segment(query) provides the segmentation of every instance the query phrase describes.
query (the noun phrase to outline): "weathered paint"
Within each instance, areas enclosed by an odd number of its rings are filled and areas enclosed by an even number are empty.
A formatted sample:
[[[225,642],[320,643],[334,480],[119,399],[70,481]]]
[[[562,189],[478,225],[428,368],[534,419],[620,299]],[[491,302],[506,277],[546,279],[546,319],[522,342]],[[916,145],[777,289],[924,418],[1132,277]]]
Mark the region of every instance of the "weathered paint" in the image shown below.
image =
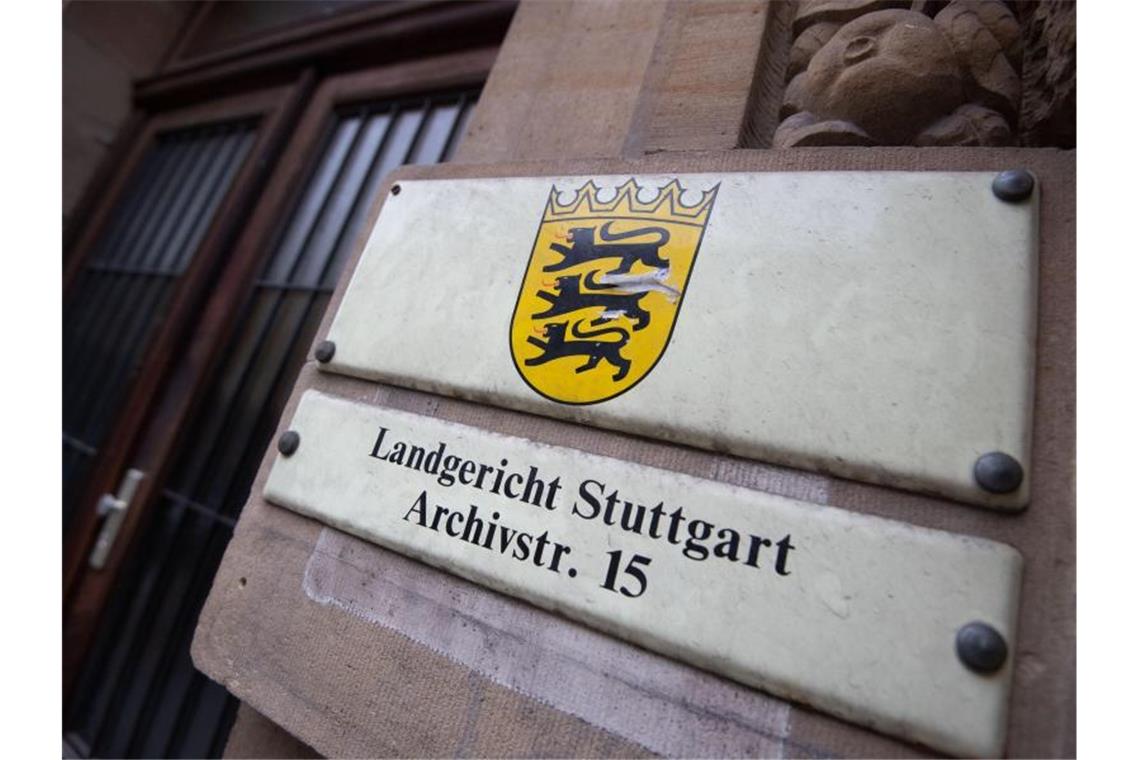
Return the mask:
[[[386,202],[327,335],[338,347],[326,370],[401,384],[783,464],[931,493],[1001,509],[1021,509],[1029,499],[1029,477],[1014,494],[988,494],[973,481],[973,462],[987,451],[1006,451],[1029,473],[1036,329],[1037,197],[1012,205],[993,196],[990,173],[814,172],[655,175],[632,177],[642,188],[636,197],[651,205],[667,186],[681,187],[678,208],[697,209],[716,189],[698,238],[658,249],[668,268],[636,261],[623,273],[620,257],[594,259],[574,269],[580,290],[590,274],[596,286],[589,304],[543,318],[535,305],[561,299],[565,292],[552,281],[559,258],[550,245],[569,234],[570,222],[550,220],[551,188],[565,205],[590,181],[600,204],[613,202],[629,176],[408,180]],[[543,362],[551,326],[560,324],[568,356]],[[611,227],[610,234],[650,226],[647,213]],[[597,294],[642,293],[634,308],[629,301],[597,301]],[[605,210],[579,222],[600,238]],[[574,340],[574,329],[611,331],[605,335]],[[626,242],[652,243],[657,237],[645,233]]]
[[[307,391],[289,426],[302,437],[296,453],[275,459],[265,490],[265,498],[343,530],[633,642],[766,691],[954,754],[991,756],[1002,752],[1013,657],[997,672],[983,677],[964,667],[955,656],[955,631],[978,619],[998,629],[1013,647],[1022,558],[1013,548],[989,541],[926,529],[429,418]]]

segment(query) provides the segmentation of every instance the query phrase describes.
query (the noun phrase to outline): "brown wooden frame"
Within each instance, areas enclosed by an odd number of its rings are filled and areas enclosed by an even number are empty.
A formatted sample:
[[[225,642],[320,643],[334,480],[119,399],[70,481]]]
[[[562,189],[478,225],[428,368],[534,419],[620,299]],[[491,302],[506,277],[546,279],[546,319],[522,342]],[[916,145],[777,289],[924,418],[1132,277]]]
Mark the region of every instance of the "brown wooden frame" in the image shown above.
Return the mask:
[[[443,55],[485,47],[498,47],[517,8],[517,0],[454,0],[446,2],[426,2],[422,0],[395,0],[332,15],[326,19],[295,24],[245,39],[221,50],[188,56],[186,52],[194,37],[194,26],[205,23],[208,7],[192,20],[190,28],[161,74],[138,81],[134,97],[142,105],[153,106],[180,99],[210,97],[225,89],[246,87],[291,78],[302,68],[313,67],[327,75]]]
[[[140,130],[137,125],[140,117],[137,113],[126,125],[127,130],[137,130],[137,136],[130,140],[130,146],[115,156],[114,166],[100,166],[97,179],[110,182],[106,188],[99,188],[94,181],[87,191],[99,199],[91,208],[74,242],[65,252],[64,275],[64,295],[65,299],[93,244],[99,237],[112,211],[121,199],[126,184],[158,134],[175,129],[186,128],[223,119],[254,117],[265,119],[264,127],[272,127],[274,119],[279,119],[291,87],[272,87],[262,91],[162,113],[146,120]],[[250,154],[254,155],[266,145],[269,129],[259,128],[259,137]],[[248,161],[234,181],[235,195],[250,174]]]
[[[108,441],[114,446],[113,467],[100,468],[101,477],[94,477],[85,502],[115,489],[122,472],[129,464],[147,472],[102,572],[82,572],[96,526],[93,509],[85,511],[89,524],[85,544],[68,545],[65,584],[65,700],[92,639],[98,620],[124,564],[158,500],[160,488],[176,453],[180,434],[202,400],[211,377],[224,358],[223,351],[235,329],[259,268],[275,239],[276,230],[301,190],[335,110],[340,106],[416,93],[483,84],[495,60],[497,46],[468,51],[373,68],[330,77],[317,86],[294,130],[280,122],[274,130],[289,129],[290,138],[251,213],[238,216],[243,227],[203,308],[180,316],[197,318],[178,355],[171,351],[172,329],[163,329],[165,351],[140,371],[140,384],[145,383],[146,399],[134,399],[120,435],[118,428]],[[122,174],[127,174],[142,153],[137,147]],[[296,86],[294,102],[303,97],[304,84]],[[213,228],[206,243],[214,240]]]
[[[79,258],[79,234],[89,235],[91,223],[97,211],[104,208],[107,197],[107,188],[113,186],[119,178],[123,164],[132,151],[147,122],[147,114],[138,108],[132,110],[127,119],[119,129],[114,140],[98,164],[67,220],[63,231],[64,273],[64,284],[68,283],[67,265],[75,258]]]
[[[102,494],[115,492],[166,380],[170,366],[174,363],[220,261],[229,251],[229,244],[243,223],[311,88],[311,75],[291,86],[277,87],[164,113],[147,120],[78,235],[64,262],[64,296],[65,300],[127,183],[157,135],[165,131],[224,120],[252,117],[260,119],[256,139],[171,300],[168,314],[151,342],[114,424],[102,445],[82,490],[73,522],[64,541],[64,688],[66,696],[86,652],[107,595],[125,553],[127,541],[118,540],[103,570],[87,572],[87,559],[100,525],[94,506]],[[130,510],[123,528],[137,525],[141,510]]]

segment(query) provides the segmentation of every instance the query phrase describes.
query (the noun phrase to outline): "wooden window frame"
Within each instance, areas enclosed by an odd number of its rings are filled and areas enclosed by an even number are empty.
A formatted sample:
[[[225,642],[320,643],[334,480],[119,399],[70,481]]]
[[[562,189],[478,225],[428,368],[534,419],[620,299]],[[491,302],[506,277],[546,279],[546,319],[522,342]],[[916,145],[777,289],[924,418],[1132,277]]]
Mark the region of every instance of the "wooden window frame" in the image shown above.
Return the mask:
[[[202,401],[240,319],[259,272],[274,243],[282,219],[296,201],[338,107],[434,91],[483,85],[498,53],[498,45],[333,75],[314,87],[312,72],[288,89],[292,118],[284,119],[285,104],[278,99],[272,129],[259,136],[255,152],[269,133],[290,133],[276,160],[259,161],[253,153],[247,166],[269,166],[257,203],[238,204],[227,196],[226,207],[208,233],[194,269],[208,271],[206,260],[221,267],[212,290],[203,293],[199,282],[195,294],[206,301],[192,302],[189,284],[179,290],[176,308],[179,324],[168,323],[139,374],[138,388],[131,390],[129,412],[108,438],[106,462],[100,461],[82,500],[76,522],[83,521],[83,531],[70,536],[65,546],[65,608],[64,693],[67,700],[118,576],[153,512],[178,449],[179,437]],[[98,526],[93,505],[102,493],[113,492],[126,466],[136,466],[147,472],[102,571],[85,573],[86,558]],[[89,226],[100,226],[156,131],[250,112],[253,104],[249,95],[200,106],[152,120],[144,129],[115,180],[113,190],[95,211]],[[98,232],[83,230],[71,261],[80,263]],[[233,232],[233,223],[241,227],[224,263],[217,261],[224,230]],[[223,110],[222,103],[228,108],[244,102],[245,109]]]
[[[174,130],[191,128],[223,120],[259,118],[258,137],[251,149],[251,157],[260,153],[268,144],[269,132],[282,115],[292,87],[278,86],[241,96],[234,96],[204,104],[192,105],[146,118],[136,112],[128,121],[125,129],[131,136],[130,143],[114,157],[115,170],[111,175],[100,178],[107,182],[107,188],[91,187],[98,198],[87,215],[71,246],[65,251],[64,280],[64,294],[65,300],[93,246],[102,233],[112,212],[119,202],[133,173],[152,146],[157,135]],[[238,194],[251,175],[251,162],[247,161],[235,179],[229,196]],[[136,124],[144,118],[141,128]],[[225,209],[228,196],[221,208]]]
[[[135,91],[136,102],[148,107],[185,99],[210,97],[225,90],[266,83],[276,78],[293,76],[303,68],[313,67],[326,76],[429,59],[484,47],[498,48],[517,8],[518,0],[393,0],[367,7],[339,12],[325,19],[300,22],[241,39],[222,49],[190,54],[196,27],[202,24],[214,3],[209,3],[193,18],[161,74],[138,81]]]
[[[160,133],[224,121],[257,118],[256,138],[171,298],[169,309],[156,333],[150,337],[140,365],[82,487],[73,522],[64,538],[63,556],[64,648],[64,688],[67,695],[88,647],[109,590],[125,552],[126,540],[118,540],[104,570],[87,572],[87,560],[101,523],[94,507],[102,494],[115,492],[166,381],[169,367],[179,358],[202,301],[211,286],[217,269],[231,249],[230,245],[244,221],[311,88],[311,75],[291,85],[274,87],[166,112],[147,119],[122,159],[100,200],[94,204],[71,249],[65,254],[63,287],[65,303],[133,174]],[[140,509],[128,510],[123,528],[137,526]]]

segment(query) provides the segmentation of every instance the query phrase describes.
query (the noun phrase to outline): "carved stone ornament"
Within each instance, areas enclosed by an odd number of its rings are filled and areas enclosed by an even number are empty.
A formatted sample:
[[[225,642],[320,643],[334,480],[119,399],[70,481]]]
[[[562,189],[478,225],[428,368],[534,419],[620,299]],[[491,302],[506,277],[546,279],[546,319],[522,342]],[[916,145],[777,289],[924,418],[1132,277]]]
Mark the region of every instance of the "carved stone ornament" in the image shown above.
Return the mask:
[[[1029,7],[1017,6],[1023,17],[1025,53],[1022,73],[1023,89],[1020,117],[1022,144],[1030,146],[1076,147],[1076,4],[1065,0],[1047,0]]]
[[[886,0],[821,0],[800,2],[794,26],[795,39],[789,57],[788,82],[773,147],[844,145],[1000,146],[1013,144],[1021,96],[1020,75],[1022,47],[1019,23],[1001,0],[954,0],[949,3],[899,3]]]

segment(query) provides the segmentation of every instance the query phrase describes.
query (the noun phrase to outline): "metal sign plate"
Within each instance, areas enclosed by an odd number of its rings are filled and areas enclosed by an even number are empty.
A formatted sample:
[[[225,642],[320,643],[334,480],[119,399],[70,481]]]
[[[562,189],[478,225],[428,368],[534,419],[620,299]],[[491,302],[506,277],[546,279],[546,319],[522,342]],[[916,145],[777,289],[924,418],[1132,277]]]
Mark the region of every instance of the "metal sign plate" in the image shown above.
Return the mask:
[[[976,621],[1013,646],[1021,570],[1021,556],[1009,546],[816,505],[403,412],[344,400],[311,390],[304,393],[290,426],[300,437],[292,453],[275,459],[264,493],[268,500],[474,581],[566,615],[614,635],[772,693],[958,755],[994,756],[1002,752],[1013,656],[985,662],[986,674],[968,668],[956,653],[956,639]]]
[[[1019,509],[1028,501],[1036,304],[1037,192],[1017,203],[996,198],[989,173],[815,172],[426,180],[407,180],[387,199],[327,335],[336,348],[326,369],[864,480],[933,493],[994,508]]]

